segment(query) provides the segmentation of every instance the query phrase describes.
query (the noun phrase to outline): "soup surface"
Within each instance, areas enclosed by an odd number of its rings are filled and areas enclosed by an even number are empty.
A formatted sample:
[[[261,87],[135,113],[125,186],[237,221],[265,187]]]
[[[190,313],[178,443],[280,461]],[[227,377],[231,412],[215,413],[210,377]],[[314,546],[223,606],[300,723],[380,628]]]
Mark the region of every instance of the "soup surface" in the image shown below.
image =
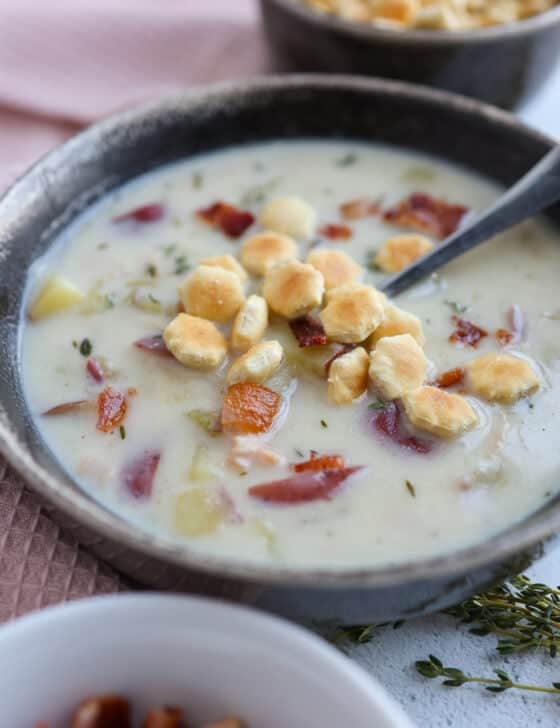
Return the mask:
[[[391,303],[370,287],[380,286],[386,273],[429,248],[470,214],[487,206],[500,192],[486,181],[440,161],[405,151],[344,141],[292,141],[233,148],[158,169],[111,194],[76,222],[30,273],[27,316],[22,326],[22,363],[25,391],[39,431],[67,471],[92,495],[121,516],[201,552],[238,560],[300,567],[353,568],[415,560],[459,549],[496,533],[540,507],[560,483],[554,421],[560,405],[560,314],[556,292],[560,258],[559,235],[533,220],[457,261]],[[334,258],[325,283],[353,282],[328,291],[325,304],[318,251],[341,251],[352,258]],[[315,261],[315,267],[289,261],[267,268],[262,302],[263,279],[221,258],[198,267],[201,260],[229,254],[253,272],[296,254],[300,261]],[[277,343],[249,353],[231,370],[231,364],[257,339]],[[267,330],[250,333],[251,315],[260,316],[269,315]],[[237,316],[233,350],[230,331],[239,307],[245,305],[245,327]],[[277,230],[262,244],[263,222]],[[294,273],[282,288],[279,271]]]

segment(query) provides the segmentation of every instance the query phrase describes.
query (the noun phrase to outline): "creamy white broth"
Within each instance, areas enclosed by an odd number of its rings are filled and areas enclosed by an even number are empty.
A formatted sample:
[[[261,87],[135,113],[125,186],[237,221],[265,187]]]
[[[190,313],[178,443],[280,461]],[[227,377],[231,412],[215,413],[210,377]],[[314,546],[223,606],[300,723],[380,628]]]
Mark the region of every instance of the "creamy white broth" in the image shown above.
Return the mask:
[[[64,467],[86,490],[118,514],[203,552],[240,560],[284,565],[353,568],[406,561],[452,551],[484,539],[534,511],[559,487],[560,458],[554,446],[554,422],[560,403],[560,377],[556,285],[560,262],[560,236],[543,225],[532,221],[448,266],[437,278],[423,283],[398,299],[398,305],[422,318],[426,340],[425,352],[439,373],[499,347],[491,333],[506,324],[506,312],[514,302],[522,308],[528,324],[526,340],[510,348],[511,353],[528,358],[542,382],[539,393],[506,407],[468,396],[481,421],[475,429],[454,440],[439,441],[428,455],[411,452],[381,438],[368,423],[375,412],[367,408],[375,398],[371,393],[346,408],[328,404],[325,380],[307,373],[293,380],[282,369],[267,386],[284,386],[284,422],[270,437],[269,446],[286,459],[285,465],[254,465],[243,475],[227,464],[228,436],[210,437],[185,414],[194,409],[219,410],[223,400],[227,362],[214,372],[200,372],[136,349],[133,341],[163,331],[176,301],[185,255],[190,267],[209,255],[234,254],[255,226],[236,242],[196,220],[193,212],[220,199],[257,212],[266,198],[299,194],[317,210],[319,224],[339,221],[338,204],[359,197],[382,197],[386,206],[417,190],[483,210],[500,192],[493,184],[442,162],[405,151],[341,141],[301,141],[245,146],[177,163],[144,176],[109,196],[72,226],[49,254],[35,264],[30,277],[29,301],[49,274],[64,276],[84,292],[99,283],[98,312],[85,314],[81,305],[42,320],[23,323],[22,360],[25,391],[38,428]],[[307,458],[310,450],[343,455],[348,465],[367,465],[329,500],[287,505],[265,503],[248,496],[249,486],[290,476],[289,465]],[[62,402],[95,398],[102,387],[85,374],[85,359],[75,345],[87,337],[93,345],[93,356],[104,356],[115,374],[105,383],[121,391],[134,386],[139,393],[129,398],[124,433],[96,431],[94,410],[47,418],[40,413]],[[205,487],[228,501],[227,516],[212,533],[186,538],[174,529],[174,511],[177,495],[193,487]],[[370,252],[400,230],[373,216],[349,222],[354,232],[351,241],[321,241],[323,247],[345,250],[364,266]],[[145,450],[162,452],[149,500],[133,499],[121,483],[120,473],[126,461]],[[469,307],[464,316],[491,332],[475,349],[456,347],[447,340],[452,330],[450,301]],[[156,224],[114,225],[112,218],[142,204],[162,201],[170,213]],[[143,289],[170,309],[166,314],[149,313],[123,302],[140,279]],[[201,484],[188,479],[195,449],[203,445],[216,477]],[[290,333],[282,322],[264,336],[290,344]],[[384,275],[366,269],[364,281],[377,286]],[[306,257],[310,242],[300,241],[300,258]],[[247,290],[260,290],[261,281],[253,278]],[[149,264],[157,267],[155,279],[145,273]]]

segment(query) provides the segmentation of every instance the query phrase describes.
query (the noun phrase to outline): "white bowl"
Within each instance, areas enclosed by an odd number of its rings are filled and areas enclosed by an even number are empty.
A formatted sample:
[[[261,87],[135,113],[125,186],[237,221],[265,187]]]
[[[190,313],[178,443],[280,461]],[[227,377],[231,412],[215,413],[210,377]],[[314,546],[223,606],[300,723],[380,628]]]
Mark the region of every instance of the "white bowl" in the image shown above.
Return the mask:
[[[28,728],[43,719],[54,728],[65,728],[73,708],[86,696],[110,691],[130,697],[137,717],[153,705],[181,705],[190,724],[197,725],[232,714],[241,716],[251,728],[414,728],[405,715],[376,682],[328,644],[303,629],[255,611],[200,598],[177,596],[138,594],[94,598],[47,609],[0,628],[0,652],[4,666],[0,673],[0,702],[3,727]]]

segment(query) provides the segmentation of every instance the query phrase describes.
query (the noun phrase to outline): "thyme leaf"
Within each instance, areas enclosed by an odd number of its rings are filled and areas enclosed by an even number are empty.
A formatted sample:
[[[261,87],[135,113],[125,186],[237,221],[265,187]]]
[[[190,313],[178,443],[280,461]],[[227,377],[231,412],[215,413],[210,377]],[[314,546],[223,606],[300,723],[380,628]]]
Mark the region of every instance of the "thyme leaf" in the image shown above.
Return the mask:
[[[460,303],[456,301],[445,299],[444,303],[448,306],[457,314],[463,314],[468,310],[468,306]]]
[[[485,689],[493,693],[501,693],[512,688],[523,690],[556,694],[560,694],[560,683],[552,683],[552,687],[522,683],[513,680],[502,668],[494,670],[496,677],[475,676],[467,674],[458,668],[445,666],[435,655],[429,655],[428,660],[420,660],[415,662],[415,668],[420,675],[429,679],[443,679],[442,684],[447,687],[459,687],[469,683],[478,683],[484,685]]]
[[[412,497],[416,497],[416,493],[414,485],[408,480],[409,479],[405,480],[405,485],[408,491]]]
[[[355,164],[358,159],[357,153],[350,152],[334,161],[335,166],[344,168]]]
[[[93,348],[91,341],[87,338],[84,338],[81,342],[79,348],[80,354],[85,357],[89,357],[91,355]]]

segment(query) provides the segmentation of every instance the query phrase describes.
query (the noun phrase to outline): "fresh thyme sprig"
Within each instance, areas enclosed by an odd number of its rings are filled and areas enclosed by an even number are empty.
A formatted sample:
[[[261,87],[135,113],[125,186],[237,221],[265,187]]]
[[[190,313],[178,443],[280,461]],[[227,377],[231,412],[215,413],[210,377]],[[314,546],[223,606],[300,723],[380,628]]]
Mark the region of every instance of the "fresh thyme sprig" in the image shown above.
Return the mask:
[[[502,669],[495,669],[496,678],[492,678],[468,675],[458,668],[446,667],[435,655],[429,655],[429,659],[415,662],[415,669],[423,676],[430,679],[439,678],[444,678],[442,685],[449,687],[459,687],[469,683],[478,683],[484,685],[486,690],[495,693],[500,693],[512,688],[537,692],[560,694],[560,682],[554,682],[551,687],[521,683],[515,681]]]
[[[493,634],[498,636],[497,650],[503,656],[531,648],[546,650],[551,657],[555,657],[560,647],[560,588],[555,588],[539,583],[532,583],[528,577],[522,575],[513,578],[509,581],[483,594],[471,598],[456,606],[446,610],[447,614],[457,618],[464,623],[473,625],[471,633],[478,636]]]

